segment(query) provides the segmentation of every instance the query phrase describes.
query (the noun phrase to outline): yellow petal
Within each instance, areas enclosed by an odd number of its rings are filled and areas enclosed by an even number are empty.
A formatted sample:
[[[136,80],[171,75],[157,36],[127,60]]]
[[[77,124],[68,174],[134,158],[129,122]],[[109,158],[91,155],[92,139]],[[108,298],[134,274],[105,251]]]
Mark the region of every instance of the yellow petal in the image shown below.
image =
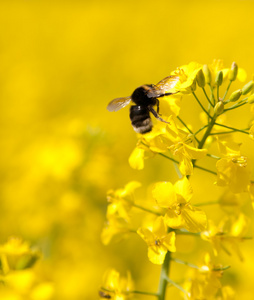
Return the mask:
[[[181,101],[181,96],[175,95],[172,95],[168,96],[162,97],[164,98],[160,100],[160,109],[165,115],[169,116],[173,114],[176,116],[180,115],[179,114]]]
[[[229,160],[231,159],[223,158],[219,160],[218,160],[216,164],[217,172],[217,180],[216,184],[220,186],[224,186],[228,184],[229,184],[230,179],[233,175],[232,176],[233,170],[233,166],[231,161]]]
[[[184,175],[192,175],[193,173],[193,166],[192,162],[190,158],[185,156],[180,153],[178,153],[179,161],[179,168],[180,172]]]
[[[186,152],[192,160],[193,159],[200,159],[206,156],[207,152],[208,152],[207,149],[199,149],[186,144],[184,144],[184,147]]]
[[[234,300],[235,298],[235,290],[230,286],[224,286],[223,288],[222,286],[222,291],[223,299],[228,300]]]
[[[165,217],[165,221],[168,226],[168,227],[176,229],[183,228],[184,228],[185,221],[184,220],[181,213],[180,214],[176,214],[174,210],[170,209],[169,209],[166,214]]]
[[[133,191],[141,186],[141,183],[137,181],[132,181],[130,182],[125,185],[125,188],[126,194],[131,194]]]
[[[151,151],[159,153],[167,151],[167,145],[164,143],[164,139],[163,139],[161,134],[149,140],[146,139],[146,143]],[[160,123],[162,123],[161,121]]]
[[[161,216],[157,218],[154,223],[153,228],[153,233],[158,237],[159,237],[163,236],[167,234],[167,228],[163,217]]]
[[[218,146],[220,153],[224,155],[225,156],[235,157],[236,156],[240,156],[240,144],[236,143],[231,140],[224,141],[226,140],[220,141],[222,140],[218,139]]]
[[[166,128],[166,136],[165,134],[166,138],[167,138],[173,143],[175,143],[179,141],[179,132],[175,122],[173,116],[170,116],[170,118],[168,120],[169,123],[167,127]]]
[[[248,217],[242,213],[240,213],[238,217],[234,221],[232,225],[231,232],[232,236],[239,237],[243,237],[246,233],[247,235],[247,229],[248,231],[250,221]]]
[[[175,190],[173,184],[170,182],[158,182],[160,183],[156,183],[152,192],[153,196],[156,200],[159,206],[161,207],[165,207],[165,208],[169,207],[175,203],[177,199],[176,196]]]
[[[140,170],[144,168],[144,158],[145,150],[141,148],[137,147],[136,147],[131,154],[129,158],[129,162],[130,166],[134,169]]]
[[[254,140],[254,124],[253,124],[250,129],[249,132],[249,134],[250,138]]]
[[[152,247],[148,247],[148,257],[149,259],[152,263],[160,265],[163,264],[167,250],[165,247],[153,246]]]
[[[187,202],[191,199],[193,194],[193,190],[190,184],[188,179],[185,177],[183,177],[183,178],[176,182],[175,185],[174,184],[176,194],[182,196],[185,201]]]
[[[232,192],[235,193],[239,193],[247,191],[250,180],[250,171],[248,165],[242,164],[237,162],[238,160],[240,161],[244,158],[240,157],[238,158],[234,158],[233,160],[229,158],[223,158],[218,161],[217,161],[216,165],[217,171],[217,185],[222,186],[228,185]]]
[[[194,207],[190,205],[186,205],[184,209],[182,211],[182,217],[184,220],[184,228],[191,232],[201,232],[205,230],[207,226],[207,218],[205,212],[198,208]]]
[[[111,269],[107,271],[106,271],[103,277],[103,285],[105,288],[112,289],[118,288],[119,284],[120,276],[119,271],[118,273],[115,269]]]
[[[176,236],[174,231],[173,231],[168,234],[167,235],[162,241],[164,246],[171,252],[175,252],[176,250],[175,244]]]
[[[145,228],[139,228],[137,231],[138,235],[149,245],[154,244],[155,239],[154,235],[149,229]]]

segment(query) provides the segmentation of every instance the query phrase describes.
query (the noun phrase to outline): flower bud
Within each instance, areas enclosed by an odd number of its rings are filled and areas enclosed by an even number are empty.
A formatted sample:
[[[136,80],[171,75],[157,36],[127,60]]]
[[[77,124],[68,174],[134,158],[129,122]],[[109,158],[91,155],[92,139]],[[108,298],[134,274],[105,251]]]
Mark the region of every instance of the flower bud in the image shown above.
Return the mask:
[[[200,70],[197,74],[197,75],[196,79],[199,86],[199,87],[203,88],[205,86],[206,80],[205,82],[205,77],[202,69],[200,69]]]
[[[228,77],[230,81],[234,81],[236,79],[238,72],[238,67],[236,63],[234,61],[231,66],[231,68],[229,72]]]
[[[224,103],[221,101],[219,101],[215,106],[214,111],[215,115],[217,115],[221,114],[224,110]]]
[[[209,84],[211,83],[211,73],[209,69],[208,65],[204,65],[203,67],[203,71],[205,78],[206,83]]]
[[[228,102],[234,102],[238,100],[242,94],[242,90],[240,89],[235,91],[230,95]]]
[[[221,71],[219,71],[216,76],[215,80],[215,84],[218,86],[220,86],[222,84],[223,80],[223,72]]]
[[[249,104],[253,104],[254,102],[254,94],[250,95],[248,98],[248,102]]]
[[[244,95],[250,92],[254,86],[254,82],[252,80],[246,84],[242,89],[242,94]]]

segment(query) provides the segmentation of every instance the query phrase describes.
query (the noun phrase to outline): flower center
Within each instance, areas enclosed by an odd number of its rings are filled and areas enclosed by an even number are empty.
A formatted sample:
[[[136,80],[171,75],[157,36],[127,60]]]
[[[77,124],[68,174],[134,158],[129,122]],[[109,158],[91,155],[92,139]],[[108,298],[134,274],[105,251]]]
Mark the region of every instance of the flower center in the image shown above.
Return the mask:
[[[174,73],[174,74],[179,76],[179,81],[182,83],[188,80],[186,79],[188,78],[183,69],[179,68],[177,68]]]
[[[241,167],[246,167],[247,165],[247,157],[243,156],[239,156],[241,157],[236,157],[232,158],[232,162],[237,164]]]
[[[158,239],[156,238],[154,243],[155,243],[156,246],[160,246],[161,244],[161,243],[160,239]]]

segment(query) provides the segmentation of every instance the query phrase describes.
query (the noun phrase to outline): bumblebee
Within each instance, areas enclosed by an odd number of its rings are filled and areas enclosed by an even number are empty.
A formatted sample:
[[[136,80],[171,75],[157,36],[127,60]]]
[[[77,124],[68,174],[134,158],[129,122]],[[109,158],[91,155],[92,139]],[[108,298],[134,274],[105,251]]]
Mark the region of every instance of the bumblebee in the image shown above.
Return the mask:
[[[162,119],[159,115],[159,100],[158,98],[176,93],[176,92],[173,93],[169,90],[173,89],[179,80],[179,76],[173,75],[165,78],[155,85],[151,84],[143,85],[135,89],[131,96],[127,97],[123,97],[114,99],[107,105],[107,110],[111,112],[113,111],[117,111],[126,106],[132,101],[136,104],[130,107],[130,118],[134,131],[138,133],[143,134],[147,133],[151,131],[153,126],[150,114],[151,112],[155,118],[162,122],[169,123]],[[156,105],[158,109],[155,111],[153,107]]]

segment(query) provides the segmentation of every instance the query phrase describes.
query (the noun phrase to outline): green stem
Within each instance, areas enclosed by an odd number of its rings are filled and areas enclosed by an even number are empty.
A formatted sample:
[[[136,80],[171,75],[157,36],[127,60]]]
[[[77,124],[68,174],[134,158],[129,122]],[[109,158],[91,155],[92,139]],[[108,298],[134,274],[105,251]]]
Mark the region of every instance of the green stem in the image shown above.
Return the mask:
[[[232,82],[231,80],[228,85],[224,95],[222,101],[224,101],[228,92]]]
[[[142,291],[132,291],[128,293],[133,294],[140,294],[145,295],[158,297],[158,294],[157,293],[153,293]]]
[[[213,103],[214,101],[213,106],[214,108],[215,104],[215,98],[213,93],[213,89],[210,83],[209,84],[211,95],[211,99],[213,99]]]
[[[232,131],[228,131],[220,132],[210,133],[210,135],[214,135],[227,134],[234,133],[235,132],[233,129]]]
[[[217,159],[217,160],[221,158],[212,154],[207,153],[207,157],[208,156],[212,158]],[[212,134],[211,132],[210,135]]]
[[[189,294],[183,287],[179,285],[175,282],[169,278],[167,278],[167,282],[174,286],[185,294],[188,295]]]
[[[217,135],[224,134],[228,134],[236,132],[239,132],[239,130],[235,131],[236,130],[230,130],[232,131],[227,131],[214,133],[210,133],[210,135]],[[243,133],[248,134],[248,132],[240,131]]]
[[[226,125],[220,124],[215,122],[215,125],[223,127],[228,129],[232,129],[230,130],[237,132],[235,131],[241,132],[246,134],[250,134],[249,133],[243,130],[231,127]]]
[[[182,264],[188,266],[192,268],[198,269],[200,268],[196,265],[186,262],[176,258],[171,258],[171,260],[179,264]]]
[[[193,132],[182,119],[178,116],[177,117],[178,119],[190,133],[193,134],[194,137],[197,142],[199,143],[199,141],[193,133]]]
[[[189,129],[189,128],[183,120],[178,116],[177,117],[177,118],[185,127],[192,135],[193,133],[191,129]]]
[[[213,271],[224,271],[230,268],[232,266],[224,266],[226,267],[218,268],[214,268]]]
[[[169,252],[167,252],[164,262],[161,269],[160,279],[157,296],[158,296],[158,300],[165,300],[167,284],[168,284],[168,277],[170,266],[170,259],[171,253]]]
[[[201,103],[194,92],[192,92],[192,93],[199,104],[203,110],[207,115],[210,119],[212,117],[210,115]]]
[[[147,212],[153,214],[160,216],[162,215],[160,213],[150,209],[146,208],[135,203],[131,200],[124,198],[122,198],[123,200],[131,204],[132,206]]]
[[[190,235],[200,237],[200,233],[196,233],[190,232],[186,230],[182,229],[178,229],[174,230],[177,235]]]
[[[202,88],[205,95],[208,101],[213,108],[213,105],[206,92],[204,88],[205,87]]]
[[[194,137],[195,136],[200,132],[207,127],[208,127],[208,125],[204,125],[204,126],[200,128],[197,132],[194,133]]]
[[[179,161],[176,160],[162,153],[158,153],[159,155],[168,159],[178,164],[179,164]]]
[[[226,109],[224,109],[224,112],[238,108],[248,103],[248,101],[244,102],[241,102],[241,103],[230,107]]]
[[[219,101],[219,85],[217,85],[217,101]]]
[[[197,165],[193,165],[193,167],[194,167],[201,170],[205,171],[212,174],[217,175],[217,172],[207,169],[203,167]]]
[[[197,142],[199,143],[199,141],[193,133],[193,132],[182,119],[178,116],[177,117],[178,119],[185,127],[191,134],[193,134],[194,137]]]
[[[160,213],[149,209],[141,206],[134,203],[132,203],[132,206],[147,212],[153,214],[160,216],[162,215]]]
[[[218,116],[214,115],[207,127],[206,131],[203,136],[203,137],[198,146],[198,149],[202,149],[206,141],[206,140],[210,134],[212,130],[216,120],[216,117]],[[195,167],[197,167],[196,164],[196,160],[192,160],[193,165],[193,169]],[[208,170],[210,171],[209,172],[215,175],[217,175],[217,173],[213,171]],[[200,166],[199,168],[201,169]],[[204,169],[203,167],[202,169]]]
[[[208,172],[212,174],[217,175],[217,173],[213,171],[197,165],[195,165],[195,168]],[[175,163],[179,164],[179,161],[176,160],[162,153],[157,153],[160,155],[174,162]]]
[[[211,121],[207,128],[207,129],[203,137],[198,146],[199,149],[202,149],[206,141],[206,140],[210,134],[214,125],[216,120],[216,116],[214,116]]]
[[[144,291],[140,291],[134,290],[132,291],[122,291],[122,293],[127,295],[132,294],[140,294],[145,295],[158,297],[158,294],[157,293],[153,293]],[[100,290],[103,291],[110,293],[115,293],[115,290],[112,290],[102,287],[101,286]]]
[[[245,98],[235,103],[232,107],[239,106],[237,105],[244,103],[242,102],[246,103],[245,102],[247,103],[249,103],[245,101],[248,100],[248,97]],[[225,100],[227,101],[224,101],[224,105],[225,105],[231,102],[229,100]]]
[[[194,205],[196,206],[198,207],[199,206],[213,205],[218,204],[220,203],[218,201],[214,202],[216,201],[211,201],[209,202],[198,203]]]

